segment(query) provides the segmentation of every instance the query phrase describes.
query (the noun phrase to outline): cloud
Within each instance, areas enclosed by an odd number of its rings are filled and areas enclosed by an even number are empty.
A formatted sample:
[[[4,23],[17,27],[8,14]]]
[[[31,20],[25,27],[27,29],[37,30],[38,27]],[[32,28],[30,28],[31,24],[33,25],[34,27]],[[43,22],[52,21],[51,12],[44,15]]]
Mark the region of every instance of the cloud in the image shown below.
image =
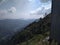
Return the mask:
[[[8,17],[6,16],[8,12],[6,11],[8,10],[0,10],[0,20],[5,18],[5,16]]]
[[[44,7],[40,7],[35,10],[30,12],[32,13],[29,14],[34,15],[42,15],[43,14],[43,10],[45,10],[45,8]]]
[[[7,0],[0,0],[0,5],[4,2]]]
[[[10,7],[12,8],[8,9],[8,12],[13,13],[17,12],[16,11],[16,8],[14,7]]]
[[[16,10],[16,8],[14,7],[12,7],[9,9],[0,10],[0,19],[9,19],[14,18]],[[15,18],[16,18],[16,17],[15,16]]]
[[[2,17],[0,17],[0,18],[8,18],[8,19],[13,19],[13,18],[16,19],[17,18],[19,19],[19,18],[23,18],[23,19],[36,19],[41,17],[43,17],[43,12],[45,12],[45,11],[48,12],[47,10],[49,8],[49,6],[47,6],[46,8],[44,7],[45,4],[42,7],[41,6],[35,10],[34,10],[30,12],[30,15],[29,14],[26,14],[24,13],[24,10],[26,7],[25,8],[23,6],[25,6],[24,4],[25,4],[25,1],[27,2],[26,0],[19,0],[18,2],[17,0],[14,0],[16,2],[16,7],[13,6],[6,10],[2,10],[0,14]],[[14,15],[16,11],[17,10],[16,7],[20,10],[21,8],[24,8],[24,9],[22,9],[24,14],[22,16],[20,13],[18,14],[17,12],[16,15]],[[27,9],[25,10],[25,12],[29,13],[29,12],[27,12]],[[48,1],[43,1],[44,3]],[[0,1],[0,2],[2,2]],[[18,5],[20,5],[18,6]],[[28,8],[29,6],[27,8]],[[14,4],[15,4],[15,3]],[[19,3],[20,3],[20,4]],[[47,4],[48,5],[48,4]],[[23,5],[23,6],[22,6]],[[48,7],[48,8],[47,7]],[[47,8],[47,9],[46,9]],[[43,11],[44,10],[44,11]]]
[[[7,10],[0,10],[0,20],[3,19],[11,19],[12,18],[13,19],[15,15],[14,13],[11,13]]]
[[[39,12],[37,11],[41,10],[41,7],[40,7],[35,10],[30,12],[31,14],[34,13]]]
[[[41,15],[39,16],[43,15],[44,16],[46,12],[47,14],[51,13],[51,6],[49,3],[50,6],[48,6],[40,7],[33,11],[31,11],[30,15],[38,15],[36,16]]]
[[[5,10],[7,9],[1,10],[0,11],[0,15],[6,14],[10,13],[8,14],[13,13],[17,12],[16,11],[16,8],[14,7],[10,7],[12,8]]]
[[[35,10],[31,11],[31,13],[29,14],[34,15],[44,15],[46,12],[47,14],[51,13],[51,2],[48,3],[44,4],[43,4],[38,8]]]
[[[40,0],[40,2],[45,3],[49,1],[52,1],[50,0]]]
[[[7,10],[0,10],[0,15],[2,15],[7,14]]]
[[[24,13],[20,18],[25,20],[32,19],[37,19],[41,17],[43,18],[43,15],[32,15],[28,14],[24,15]]]

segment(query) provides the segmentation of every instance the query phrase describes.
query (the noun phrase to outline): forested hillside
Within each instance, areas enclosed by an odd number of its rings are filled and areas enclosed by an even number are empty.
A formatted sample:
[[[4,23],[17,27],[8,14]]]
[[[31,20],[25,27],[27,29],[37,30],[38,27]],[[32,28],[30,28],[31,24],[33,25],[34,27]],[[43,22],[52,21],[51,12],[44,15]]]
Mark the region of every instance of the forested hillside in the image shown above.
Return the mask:
[[[6,45],[43,45],[44,44],[48,45],[49,42],[45,40],[48,40],[49,39],[49,35],[51,28],[51,16],[53,15],[50,14],[48,15],[43,18],[39,18],[41,19],[36,20],[23,29],[19,32],[14,35],[11,39],[7,41]],[[18,28],[18,30],[19,30],[19,29]],[[53,42],[53,44],[54,44],[54,43]]]
[[[51,23],[51,14],[48,15],[42,19],[41,17],[39,20],[35,21],[34,22],[30,24],[26,27],[20,32],[16,34],[12,37],[10,41],[12,42],[10,43],[9,41],[10,44],[15,45],[16,44],[25,45],[27,44],[23,44],[24,41],[24,43],[28,41],[29,43],[29,39],[31,42],[31,40],[35,40],[37,38],[40,42],[40,38],[44,37],[42,38],[44,38],[48,36],[49,34]],[[43,35],[45,36],[42,36]]]

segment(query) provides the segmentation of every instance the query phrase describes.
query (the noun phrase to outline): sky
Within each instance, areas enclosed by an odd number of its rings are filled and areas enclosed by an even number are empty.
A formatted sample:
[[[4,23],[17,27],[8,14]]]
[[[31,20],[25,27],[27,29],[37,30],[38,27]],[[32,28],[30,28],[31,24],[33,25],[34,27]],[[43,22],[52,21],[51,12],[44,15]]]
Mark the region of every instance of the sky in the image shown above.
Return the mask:
[[[51,14],[51,0],[0,0],[0,19],[25,19],[23,20],[31,19],[37,19],[41,17],[43,18],[45,13],[49,14],[50,12]]]

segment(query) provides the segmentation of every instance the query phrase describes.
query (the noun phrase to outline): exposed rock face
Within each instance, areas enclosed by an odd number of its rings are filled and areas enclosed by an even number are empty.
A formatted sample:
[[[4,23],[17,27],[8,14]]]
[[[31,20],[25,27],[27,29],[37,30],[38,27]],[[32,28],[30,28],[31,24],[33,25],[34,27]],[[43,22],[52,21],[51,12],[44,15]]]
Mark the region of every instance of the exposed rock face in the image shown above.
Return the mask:
[[[56,40],[60,43],[60,0],[52,0],[52,13],[53,17],[52,15],[52,20],[51,33],[51,38],[55,39]]]

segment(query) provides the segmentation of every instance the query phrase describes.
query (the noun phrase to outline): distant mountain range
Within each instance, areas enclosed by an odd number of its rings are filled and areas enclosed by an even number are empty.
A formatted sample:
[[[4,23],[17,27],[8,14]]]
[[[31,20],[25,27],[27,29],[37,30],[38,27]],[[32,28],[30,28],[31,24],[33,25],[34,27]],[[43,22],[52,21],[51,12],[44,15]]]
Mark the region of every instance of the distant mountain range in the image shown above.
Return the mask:
[[[33,22],[33,20],[27,20],[15,19],[7,19],[3,20],[0,20],[0,41],[2,37],[5,38],[8,36],[13,35],[14,35],[14,33],[21,30],[25,27],[29,24]],[[20,30],[18,30],[19,28]]]

